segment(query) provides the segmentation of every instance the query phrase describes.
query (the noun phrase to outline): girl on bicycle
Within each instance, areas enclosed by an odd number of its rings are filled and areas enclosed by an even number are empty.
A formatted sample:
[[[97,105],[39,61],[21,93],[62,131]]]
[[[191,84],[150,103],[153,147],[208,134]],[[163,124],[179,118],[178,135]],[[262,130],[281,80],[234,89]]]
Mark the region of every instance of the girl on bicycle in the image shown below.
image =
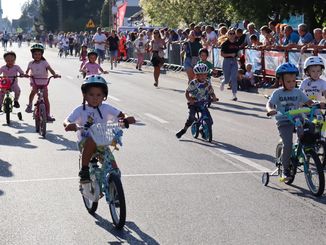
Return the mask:
[[[33,113],[32,106],[33,100],[36,93],[38,89],[37,85],[48,85],[48,70],[56,78],[61,76],[55,73],[43,56],[44,52],[44,46],[40,44],[35,44],[31,46],[31,51],[33,60],[29,64],[25,74],[30,74],[31,78],[31,91],[29,97],[29,103],[27,106],[25,111],[28,113]],[[44,90],[44,97],[45,103],[47,110],[48,115],[47,116],[47,121],[51,122],[56,120],[50,116],[50,105],[48,97],[48,91],[47,86]]]
[[[101,64],[96,63],[96,62],[98,55],[96,51],[94,50],[91,51],[87,53],[88,60],[81,69],[81,73],[82,72],[88,76],[91,75],[96,75],[100,73],[101,72],[105,74],[108,74],[108,71],[104,71],[100,65]]]
[[[136,122],[133,117],[125,118],[125,114],[109,104],[103,103],[107,98],[108,94],[108,88],[107,83],[104,78],[99,75],[92,75],[86,77],[81,87],[81,89],[83,96],[83,101],[82,105],[75,108],[65,120],[63,125],[64,125],[66,131],[77,131],[79,125],[84,127],[83,131],[78,131],[78,137],[79,147],[82,153],[82,167],[79,173],[80,181],[82,183],[87,183],[90,181],[89,170],[88,166],[91,159],[97,148],[95,142],[88,134],[87,130],[92,124],[97,123],[116,122],[123,119],[127,128],[129,124]],[[114,157],[112,160],[113,166],[117,166]]]
[[[24,74],[23,70],[17,65],[15,65],[16,56],[15,52],[11,51],[7,51],[3,56],[4,60],[5,60],[6,64],[0,68],[0,74],[3,74],[3,76],[8,77],[11,81],[11,90],[14,91],[14,107],[16,108],[20,108],[20,105],[18,101],[19,99],[21,90],[18,84],[18,79],[14,77],[17,76],[23,76]],[[5,92],[1,90],[0,95],[0,112],[1,110]]]
[[[215,95],[213,88],[208,80],[207,76],[209,72],[208,66],[202,63],[197,65],[192,69],[195,75],[195,79],[189,82],[189,84],[185,94],[187,100],[189,111],[189,116],[185,124],[184,128],[181,129],[176,135],[177,138],[181,138],[182,135],[186,133],[187,129],[191,126],[195,119],[196,112],[201,110],[201,103],[205,102],[216,101],[218,100]],[[207,108],[207,115],[211,116]]]
[[[307,97],[300,89],[295,88],[296,84],[296,77],[299,73],[299,72],[296,66],[290,63],[284,63],[278,67],[276,71],[276,76],[282,86],[282,87],[275,90],[272,94],[266,105],[266,109],[269,116],[277,114],[277,111],[284,113],[290,110],[297,109],[305,104],[309,106],[312,106],[314,102]],[[294,126],[289,120],[286,116],[280,115],[276,115],[277,127],[284,146],[283,147],[282,161],[283,169],[282,175],[280,181],[287,181],[293,178],[290,173],[289,167],[291,154],[292,150],[293,136]]]

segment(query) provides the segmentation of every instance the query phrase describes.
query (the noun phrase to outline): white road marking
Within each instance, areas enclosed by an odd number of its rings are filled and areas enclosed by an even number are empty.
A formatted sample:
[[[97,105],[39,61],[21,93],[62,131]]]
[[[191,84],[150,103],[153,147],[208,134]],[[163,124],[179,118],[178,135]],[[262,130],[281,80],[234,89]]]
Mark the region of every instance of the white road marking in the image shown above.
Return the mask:
[[[145,113],[146,116],[151,118],[163,124],[167,124],[168,122],[169,121],[165,121],[164,119],[161,119],[161,118],[149,113]]]
[[[223,175],[244,174],[248,174],[261,173],[264,171],[233,171],[235,172],[230,171],[228,172],[212,172],[192,173],[160,173],[154,174],[156,173],[150,174],[130,174],[122,175],[122,177],[148,177],[167,176],[197,176],[218,175]],[[0,184],[11,183],[18,183],[35,182],[39,182],[67,180],[76,180],[80,178],[76,177],[66,177],[64,178],[51,178],[31,179],[10,180],[4,180],[0,181]]]
[[[75,79],[71,76],[65,76],[69,79],[72,80]]]
[[[118,101],[122,101],[121,100],[113,96],[109,95],[107,97],[112,100],[120,102]]]

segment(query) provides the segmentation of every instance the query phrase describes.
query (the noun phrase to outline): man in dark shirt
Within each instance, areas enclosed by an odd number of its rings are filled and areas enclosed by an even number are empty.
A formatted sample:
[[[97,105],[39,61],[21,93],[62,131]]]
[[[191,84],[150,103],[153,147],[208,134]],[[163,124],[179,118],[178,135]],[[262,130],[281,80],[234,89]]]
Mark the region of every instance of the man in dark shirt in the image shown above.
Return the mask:
[[[112,30],[111,34],[108,38],[107,40],[109,45],[110,58],[111,64],[111,71],[113,68],[113,60],[116,68],[117,64],[118,51],[119,43],[119,39],[114,30]]]

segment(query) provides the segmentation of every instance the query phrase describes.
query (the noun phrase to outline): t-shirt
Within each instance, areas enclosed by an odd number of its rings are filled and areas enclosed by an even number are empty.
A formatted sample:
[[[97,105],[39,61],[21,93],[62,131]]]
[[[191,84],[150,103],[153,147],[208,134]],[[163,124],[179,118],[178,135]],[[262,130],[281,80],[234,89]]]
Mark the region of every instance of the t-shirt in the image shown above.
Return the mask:
[[[89,75],[94,75],[99,74],[99,69],[101,68],[99,64],[97,63],[93,63],[87,62],[82,68],[82,70],[87,70],[86,74]]]
[[[191,81],[190,82],[187,89],[186,90],[190,95],[191,97],[195,97],[197,102],[203,101],[209,99],[210,95],[214,93],[214,91],[208,80],[207,80],[204,82],[200,82],[196,79],[195,79]]]
[[[307,32],[304,36],[300,36],[298,43],[298,45],[302,45],[307,44],[313,41],[313,37],[311,33]]]
[[[119,43],[119,39],[116,35],[115,37],[111,36],[109,37],[107,38],[109,39],[107,39],[109,43],[109,50],[112,51],[118,50]]]
[[[297,44],[300,38],[298,33],[294,31],[292,32],[291,32],[290,36],[285,38],[284,43],[283,41],[283,45],[293,44]]]
[[[86,105],[84,111],[83,106],[84,105],[79,106],[72,111],[70,115],[66,118],[67,121],[71,123],[75,123],[82,126],[88,127],[95,123],[117,122],[118,120],[118,115],[119,115],[121,111],[120,111],[114,107],[108,104],[101,104],[98,108],[94,108],[90,106]],[[84,137],[87,137],[87,131],[78,131],[77,136],[80,142]],[[101,118],[99,111],[100,111],[103,118]]]
[[[28,65],[28,70],[29,68],[31,72],[30,73],[32,77],[33,75],[36,84],[39,85],[46,85],[48,82],[48,70],[50,67],[50,66],[46,60],[40,60],[39,62],[31,61]],[[31,85],[33,82],[33,78],[31,78]]]
[[[9,77],[10,80],[11,78],[12,83],[14,82],[13,79],[13,77],[18,75],[19,72],[19,75],[24,74],[23,70],[17,65],[12,66],[14,67],[9,67],[5,65],[0,68],[0,74],[4,74],[2,75],[5,76]],[[17,81],[17,78],[15,78],[15,81]]]
[[[228,40],[226,40],[221,46],[221,50],[223,53],[230,54],[234,53],[237,54],[240,49],[238,42],[233,42],[233,43]]]
[[[326,81],[321,79],[319,79],[315,81],[310,78],[306,78],[308,79],[303,80],[299,88],[301,90],[307,95],[309,99],[314,100],[321,101],[323,98],[323,92],[325,92],[326,90]]]
[[[95,34],[94,35],[92,39],[95,43],[95,49],[105,50],[105,43],[107,39],[105,34],[101,33],[102,34],[97,33]],[[103,44],[98,44],[98,42],[103,42]]]
[[[135,47],[139,49],[140,51],[140,53],[145,53],[145,45],[146,43],[144,39],[143,39],[137,38],[139,39],[136,39],[134,43]]]
[[[254,85],[255,82],[254,77],[254,73],[250,71],[251,72],[246,71],[244,77],[249,80],[250,80],[252,86],[253,85]]]
[[[275,106],[276,110],[282,112],[280,113],[284,113],[290,110],[297,109],[308,101],[309,101],[309,98],[299,89],[295,88],[290,91],[286,89],[285,91],[283,87],[282,88],[276,89],[272,94],[268,102],[266,103],[269,103]],[[289,123],[288,117],[283,115],[277,115],[275,119],[279,122],[285,122]]]

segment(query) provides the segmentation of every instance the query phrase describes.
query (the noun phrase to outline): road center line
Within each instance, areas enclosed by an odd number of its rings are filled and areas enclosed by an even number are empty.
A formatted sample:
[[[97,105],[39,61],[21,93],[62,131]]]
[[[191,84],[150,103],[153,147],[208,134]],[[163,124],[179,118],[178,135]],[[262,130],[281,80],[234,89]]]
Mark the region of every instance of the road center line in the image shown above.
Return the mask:
[[[223,175],[244,174],[248,174],[261,173],[264,171],[235,171],[233,172],[231,171],[227,172],[212,172],[192,173],[160,173],[154,174],[156,173],[150,174],[129,174],[123,175],[121,176],[126,178],[130,177],[147,177],[168,176],[197,176],[218,175]],[[79,178],[77,177],[64,177],[62,178],[51,178],[31,179],[11,180],[6,180],[0,181],[0,184],[11,183],[18,183],[35,182],[39,182],[67,180],[76,180]]]
[[[167,124],[168,122],[169,121],[165,121],[164,119],[161,119],[161,118],[149,113],[144,113],[146,116],[151,118],[163,124]]]
[[[69,79],[72,80],[75,79],[71,76],[65,76]]]

